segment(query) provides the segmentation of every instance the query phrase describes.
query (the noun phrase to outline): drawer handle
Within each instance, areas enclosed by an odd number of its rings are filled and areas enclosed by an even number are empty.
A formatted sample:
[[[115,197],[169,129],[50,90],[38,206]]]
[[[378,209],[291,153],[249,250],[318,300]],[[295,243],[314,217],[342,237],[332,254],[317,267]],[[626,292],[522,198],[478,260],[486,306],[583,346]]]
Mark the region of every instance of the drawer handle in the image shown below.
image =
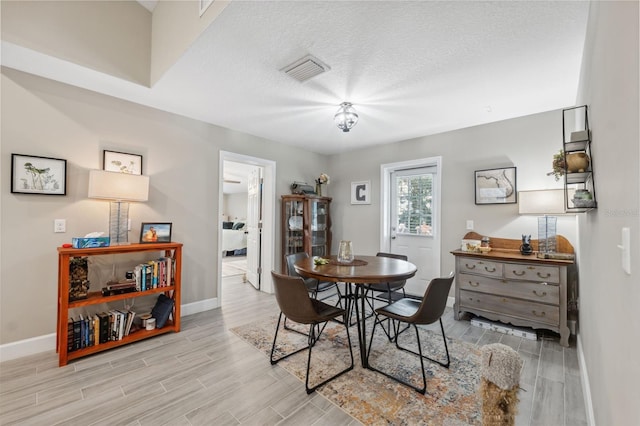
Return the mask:
[[[539,314],[536,310],[532,310],[533,315],[537,316],[538,317],[545,317],[546,315],[546,313],[544,311],[540,313]]]
[[[469,269],[475,269],[476,265],[474,265],[470,266],[469,264],[465,264],[466,268]]]
[[[541,297],[545,297],[547,294],[547,292],[545,291],[541,292],[541,294],[539,294],[537,290],[533,290],[533,293],[537,296]]]
[[[477,287],[480,285],[478,284],[480,283],[476,282],[469,281],[469,285],[473,287]]]
[[[527,269],[532,270],[536,269],[535,268],[534,266],[528,266]]]
[[[541,278],[545,279],[551,277],[551,275],[552,274],[548,273],[543,276],[539,271],[537,274],[537,275],[540,279]]]
[[[518,271],[514,270],[512,271],[514,275],[518,276],[522,276],[526,274],[526,271],[522,271],[520,274]]]
[[[489,268],[485,266],[484,270],[485,268],[485,272],[486,271],[491,273],[496,271],[496,268],[495,267],[491,269],[489,269]]]

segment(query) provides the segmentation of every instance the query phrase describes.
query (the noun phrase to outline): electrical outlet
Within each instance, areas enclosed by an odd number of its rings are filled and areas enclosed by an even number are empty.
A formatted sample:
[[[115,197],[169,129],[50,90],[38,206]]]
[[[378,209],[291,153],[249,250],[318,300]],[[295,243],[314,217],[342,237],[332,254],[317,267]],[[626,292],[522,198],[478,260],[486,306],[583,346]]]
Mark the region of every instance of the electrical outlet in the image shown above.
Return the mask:
[[[65,233],[66,231],[66,220],[64,219],[55,219],[54,222],[54,233]]]
[[[466,223],[466,229],[469,230],[473,230],[474,228],[474,221],[472,220],[467,220]]]

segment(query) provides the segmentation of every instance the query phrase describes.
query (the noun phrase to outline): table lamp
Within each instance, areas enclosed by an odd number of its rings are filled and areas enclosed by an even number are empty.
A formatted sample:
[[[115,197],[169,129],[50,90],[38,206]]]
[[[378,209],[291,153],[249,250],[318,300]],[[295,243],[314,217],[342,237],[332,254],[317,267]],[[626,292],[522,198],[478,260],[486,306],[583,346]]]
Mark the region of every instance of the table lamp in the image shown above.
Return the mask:
[[[556,251],[556,234],[557,216],[549,216],[549,214],[564,214],[564,189],[548,189],[542,190],[521,191],[518,193],[519,211],[520,214],[535,214],[544,215],[538,218],[538,252],[543,253],[552,253]]]
[[[142,202],[148,200],[149,186],[149,176],[135,175],[127,173],[113,172],[98,170],[90,170],[89,181],[88,197],[91,198],[110,200],[110,218],[109,229],[110,245],[117,245],[128,244],[128,224],[129,202],[134,201]]]

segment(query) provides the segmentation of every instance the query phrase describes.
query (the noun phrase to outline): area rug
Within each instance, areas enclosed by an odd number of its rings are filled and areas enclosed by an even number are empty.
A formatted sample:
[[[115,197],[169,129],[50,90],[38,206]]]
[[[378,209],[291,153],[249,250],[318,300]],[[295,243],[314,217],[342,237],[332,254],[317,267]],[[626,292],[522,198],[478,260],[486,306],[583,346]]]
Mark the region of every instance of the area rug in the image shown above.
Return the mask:
[[[356,366],[353,370],[321,387],[317,391],[365,425],[481,425],[481,402],[477,392],[480,381],[480,350],[476,345],[447,338],[451,360],[450,368],[446,369],[425,359],[425,367],[427,375],[427,394],[423,395],[376,372],[361,368],[357,340],[357,328],[349,327]],[[344,327],[336,323],[329,323],[321,339],[313,349],[310,380],[311,386],[347,366],[350,361]],[[421,378],[419,357],[395,349],[378,326],[373,342],[370,363],[380,369],[402,377],[421,387]],[[265,366],[269,365],[268,358],[271,348],[277,317],[265,321],[255,322],[231,329],[234,333],[266,355]],[[441,334],[421,329],[421,338],[425,352],[433,359],[446,359]],[[277,363],[301,380],[300,392],[304,392],[307,352],[303,351]],[[306,336],[281,330],[278,337],[280,351],[278,356],[306,345]],[[415,333],[407,332],[400,344],[415,348]],[[301,331],[307,329],[294,325]],[[289,321],[288,326],[295,326]]]

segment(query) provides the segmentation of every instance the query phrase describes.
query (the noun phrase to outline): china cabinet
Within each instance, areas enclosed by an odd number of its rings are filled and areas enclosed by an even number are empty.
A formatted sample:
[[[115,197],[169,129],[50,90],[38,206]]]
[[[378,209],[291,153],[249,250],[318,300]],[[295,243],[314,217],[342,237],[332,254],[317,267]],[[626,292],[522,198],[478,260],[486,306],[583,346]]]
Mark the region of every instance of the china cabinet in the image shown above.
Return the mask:
[[[330,255],[331,239],[331,229],[330,210],[331,198],[314,196],[298,195],[283,195],[281,200],[282,204],[282,257],[283,273],[286,273],[286,256],[293,253],[306,252],[310,257],[317,256],[325,257]]]
[[[593,169],[593,157],[591,149],[591,134],[588,119],[588,107],[585,105],[563,109],[563,149],[565,157],[564,168],[565,207],[567,212],[584,212],[597,207]]]

